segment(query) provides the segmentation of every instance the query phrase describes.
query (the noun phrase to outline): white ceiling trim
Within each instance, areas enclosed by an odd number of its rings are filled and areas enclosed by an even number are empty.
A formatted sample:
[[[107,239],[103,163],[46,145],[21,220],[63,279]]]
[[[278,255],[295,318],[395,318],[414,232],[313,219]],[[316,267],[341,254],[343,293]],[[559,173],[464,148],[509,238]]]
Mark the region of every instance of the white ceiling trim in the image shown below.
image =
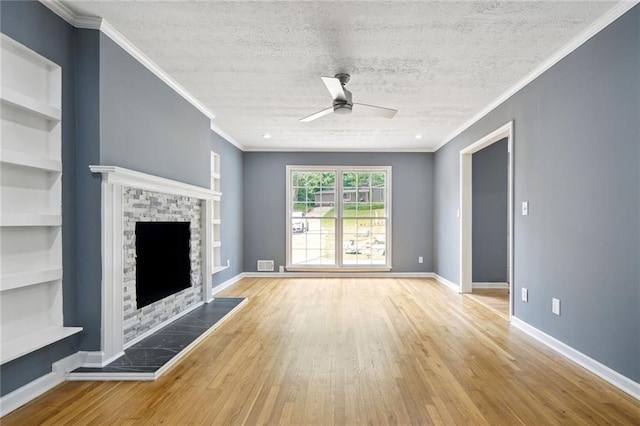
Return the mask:
[[[333,148],[300,148],[296,149],[290,148],[261,148],[249,147],[242,150],[245,152],[338,152],[342,153],[353,152],[363,153],[361,152],[373,153],[377,152],[392,153],[431,153],[436,152],[432,149],[426,148],[422,149],[418,148],[414,149],[381,149],[363,148],[365,149],[349,148],[344,150]]]
[[[122,48],[160,79],[211,120],[211,129],[241,150],[245,149],[237,141],[212,122],[216,115],[156,64],[105,20],[98,17],[92,17],[77,15],[65,5],[56,0],[40,0],[40,2],[74,27],[79,28],[99,30]]]
[[[214,123],[212,119],[210,126],[211,130],[223,138],[227,141],[235,146],[242,151],[246,150],[244,146],[240,144],[233,138],[227,133]]]
[[[433,152],[438,150],[477,122],[531,82],[590,39],[640,2],[637,0],[628,1],[624,0],[617,4],[606,13],[554,54],[542,63],[517,83],[506,91],[449,135],[444,140],[434,147]]]

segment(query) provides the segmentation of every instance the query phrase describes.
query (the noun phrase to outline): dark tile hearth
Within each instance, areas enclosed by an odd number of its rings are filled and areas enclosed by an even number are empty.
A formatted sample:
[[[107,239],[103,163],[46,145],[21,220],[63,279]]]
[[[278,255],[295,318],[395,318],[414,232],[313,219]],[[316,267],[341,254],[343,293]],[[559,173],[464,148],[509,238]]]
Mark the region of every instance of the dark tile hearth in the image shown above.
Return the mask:
[[[161,369],[201,336],[221,321],[243,302],[246,298],[215,298],[212,302],[203,305],[159,330],[155,333],[130,347],[124,351],[124,355],[103,368],[77,368],[69,374],[76,379],[81,378],[84,372],[87,376],[100,375],[110,373],[120,375],[129,373],[157,377]]]

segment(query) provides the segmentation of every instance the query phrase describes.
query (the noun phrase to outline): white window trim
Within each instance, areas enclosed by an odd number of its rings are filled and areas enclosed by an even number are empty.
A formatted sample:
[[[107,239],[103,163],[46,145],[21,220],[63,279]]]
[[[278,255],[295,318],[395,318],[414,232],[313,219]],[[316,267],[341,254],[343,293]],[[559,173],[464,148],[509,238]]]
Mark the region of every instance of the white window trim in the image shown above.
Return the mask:
[[[320,165],[316,166],[306,165],[286,165],[286,266],[286,271],[300,272],[383,272],[392,270],[392,166],[332,166]],[[388,240],[386,248],[387,265],[366,265],[360,266],[356,265],[338,266],[342,264],[342,251],[337,245],[342,239],[342,227],[337,224],[342,218],[342,181],[341,177],[343,172],[382,172],[386,172],[386,197],[385,204],[387,212],[386,225],[386,239]],[[336,172],[336,181],[334,203],[336,226],[336,251],[335,255],[336,265],[323,266],[319,265],[304,266],[291,264],[291,246],[292,228],[291,221],[292,213],[291,186],[291,176],[293,171],[299,171]]]

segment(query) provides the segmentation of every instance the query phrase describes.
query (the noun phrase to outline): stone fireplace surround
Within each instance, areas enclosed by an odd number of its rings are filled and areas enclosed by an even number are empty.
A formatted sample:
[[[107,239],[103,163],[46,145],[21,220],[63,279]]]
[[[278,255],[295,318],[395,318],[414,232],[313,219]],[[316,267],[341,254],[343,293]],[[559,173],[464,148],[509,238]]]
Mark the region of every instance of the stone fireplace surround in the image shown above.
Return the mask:
[[[102,284],[101,351],[86,353],[84,367],[103,367],[123,354],[124,349],[139,341],[163,326],[211,300],[211,229],[212,201],[218,199],[221,194],[212,190],[114,166],[89,166],[92,173],[102,173],[101,233],[102,241]],[[135,301],[135,225],[136,221],[191,221],[191,227],[191,287],[174,294],[138,310]]]

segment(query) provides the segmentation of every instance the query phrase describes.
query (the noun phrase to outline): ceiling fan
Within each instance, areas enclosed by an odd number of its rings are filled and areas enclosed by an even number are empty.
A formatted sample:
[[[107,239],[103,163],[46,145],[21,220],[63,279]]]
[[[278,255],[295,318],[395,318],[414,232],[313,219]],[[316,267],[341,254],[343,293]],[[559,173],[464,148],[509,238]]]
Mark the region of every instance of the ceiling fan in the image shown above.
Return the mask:
[[[300,119],[301,122],[309,122],[329,114],[333,112],[340,115],[346,115],[351,113],[354,108],[359,112],[361,111],[371,116],[377,116],[392,119],[398,110],[352,102],[352,94],[344,87],[350,78],[349,74],[340,73],[335,75],[335,77],[321,77],[333,99],[333,106]]]

